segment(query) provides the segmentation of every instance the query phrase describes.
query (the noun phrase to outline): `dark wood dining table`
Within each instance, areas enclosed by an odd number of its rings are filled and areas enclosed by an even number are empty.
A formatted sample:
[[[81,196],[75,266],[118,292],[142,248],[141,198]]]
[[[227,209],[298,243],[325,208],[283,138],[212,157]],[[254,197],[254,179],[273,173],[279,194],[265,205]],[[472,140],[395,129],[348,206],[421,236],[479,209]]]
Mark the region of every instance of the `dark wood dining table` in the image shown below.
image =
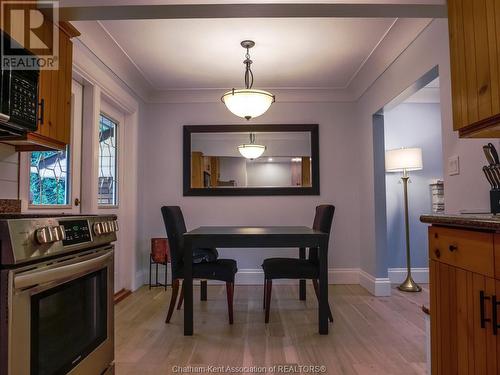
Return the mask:
[[[184,279],[183,283],[184,291],[184,335],[188,336],[193,335],[193,290],[192,267],[192,249],[197,248],[280,248],[287,249],[296,247],[300,249],[300,257],[305,257],[305,248],[317,247],[319,256],[319,303],[318,316],[319,334],[328,334],[328,234],[307,227],[295,226],[268,226],[264,227],[250,226],[202,226],[184,234]],[[300,298],[305,300],[305,281],[300,281]]]

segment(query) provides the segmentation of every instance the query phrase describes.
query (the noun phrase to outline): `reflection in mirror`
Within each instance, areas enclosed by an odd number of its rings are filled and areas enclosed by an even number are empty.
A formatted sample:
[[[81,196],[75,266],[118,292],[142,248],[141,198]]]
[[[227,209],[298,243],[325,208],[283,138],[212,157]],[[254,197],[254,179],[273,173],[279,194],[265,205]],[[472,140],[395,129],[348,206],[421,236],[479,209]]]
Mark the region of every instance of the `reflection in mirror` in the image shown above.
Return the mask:
[[[239,188],[286,187],[311,187],[312,162],[311,147],[311,133],[307,131],[297,132],[221,132],[191,133],[191,188],[197,189],[202,188],[221,189],[235,187]]]

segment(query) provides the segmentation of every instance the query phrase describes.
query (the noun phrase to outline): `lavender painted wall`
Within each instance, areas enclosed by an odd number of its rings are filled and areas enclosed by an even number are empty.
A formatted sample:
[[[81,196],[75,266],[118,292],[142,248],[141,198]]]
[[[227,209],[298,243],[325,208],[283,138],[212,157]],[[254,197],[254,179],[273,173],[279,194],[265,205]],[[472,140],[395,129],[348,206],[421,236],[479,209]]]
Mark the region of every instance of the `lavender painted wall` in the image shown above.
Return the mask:
[[[403,147],[422,147],[423,159],[423,170],[410,172],[411,180],[409,187],[409,203],[410,237],[412,256],[412,267],[428,267],[427,240],[427,226],[419,221],[420,215],[431,212],[431,197],[429,185],[435,179],[443,179],[443,167],[440,104],[416,104],[401,104],[391,110],[384,113],[384,123],[385,149],[393,149]],[[388,268],[397,268],[406,267],[406,247],[404,220],[404,211],[403,192],[400,173],[386,173],[386,199]]]
[[[219,197],[182,197],[182,126],[190,124],[233,124],[246,122],[233,115],[220,103],[166,104],[146,104],[145,121],[142,125],[139,150],[140,158],[139,204],[141,248],[143,261],[146,265],[150,237],[166,235],[160,213],[160,207],[165,204],[182,206],[188,228],[206,225],[312,225],[315,206],[321,203],[332,203],[337,207],[330,246],[330,268],[358,267],[360,247],[359,236],[359,198],[358,193],[359,175],[357,171],[359,160],[353,152],[358,138],[357,128],[352,120],[355,104],[311,103],[280,103],[279,99],[264,116],[254,119],[254,123],[319,123],[320,151],[321,196]],[[287,253],[279,250],[239,250],[221,250],[221,256],[237,258],[239,269],[259,269],[263,259],[270,256],[283,255],[297,256],[298,250],[291,250]]]

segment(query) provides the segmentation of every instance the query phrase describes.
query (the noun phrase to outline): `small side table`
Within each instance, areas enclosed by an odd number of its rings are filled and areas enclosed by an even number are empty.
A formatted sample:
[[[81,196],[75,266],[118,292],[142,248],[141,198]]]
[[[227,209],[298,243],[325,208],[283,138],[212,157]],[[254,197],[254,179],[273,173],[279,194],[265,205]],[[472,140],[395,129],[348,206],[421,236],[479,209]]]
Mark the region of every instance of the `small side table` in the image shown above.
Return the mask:
[[[167,279],[168,265],[171,261],[170,252],[169,246],[167,238],[152,238],[151,241],[150,266],[149,279],[149,288],[163,286],[166,291],[167,283]],[[159,283],[158,277],[159,265],[165,265],[165,272],[164,283]],[[156,267],[156,280],[155,284],[152,284],[152,267],[154,264]]]

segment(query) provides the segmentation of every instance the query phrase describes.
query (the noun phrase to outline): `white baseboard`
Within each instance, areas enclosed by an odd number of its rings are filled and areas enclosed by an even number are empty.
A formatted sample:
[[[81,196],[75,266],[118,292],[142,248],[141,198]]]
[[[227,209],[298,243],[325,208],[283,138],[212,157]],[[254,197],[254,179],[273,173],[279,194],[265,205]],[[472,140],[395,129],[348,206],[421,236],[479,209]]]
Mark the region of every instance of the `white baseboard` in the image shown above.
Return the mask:
[[[359,284],[363,287],[369,292],[375,296],[379,297],[386,296],[391,296],[391,284],[389,278],[376,278],[370,274],[360,269],[359,274]]]
[[[359,268],[331,268],[328,272],[328,280],[329,284],[359,284]],[[239,269],[236,275],[235,283],[239,285],[263,285],[264,279],[264,274],[262,269]],[[287,285],[296,284],[296,280],[281,279],[273,280],[273,284],[278,285]]]
[[[406,278],[407,272],[406,268],[388,268],[388,274],[391,284],[399,284],[403,282]],[[425,284],[429,283],[429,268],[412,268],[411,271],[413,279],[416,283],[420,283]]]
[[[359,274],[360,270],[357,268],[329,268],[328,275],[329,284],[359,284]],[[236,284],[241,285],[263,285],[264,277],[263,269],[259,268],[257,269],[239,269],[236,275]],[[149,280],[149,272],[136,273],[136,285],[148,284]],[[296,284],[295,280],[278,279],[273,282],[274,284],[278,285],[280,284],[285,285]],[[164,279],[164,273],[163,269],[160,269],[159,274],[159,279],[162,283]],[[170,283],[170,273],[169,271],[167,283]],[[154,269],[153,270],[153,281],[155,280]],[[210,283],[218,283],[215,281],[210,281]]]
[[[360,285],[375,296],[390,296],[391,292],[391,282],[390,278],[377,278],[358,268],[330,268],[328,272],[328,278],[329,284],[351,284]],[[235,281],[237,285],[263,285],[264,276],[261,268],[257,269],[239,269]],[[140,285],[141,278],[144,284],[148,284],[148,272],[136,273],[136,285]],[[296,284],[296,280],[281,280],[279,279],[272,282],[276,285],[291,285]],[[423,277],[424,273],[422,268],[422,272],[416,272],[415,276]],[[160,269],[160,280],[163,280],[164,274]],[[223,282],[212,281],[208,281],[212,284],[220,284]],[[425,283],[422,278],[414,281]],[[393,272],[393,277],[400,274],[397,272]],[[200,283],[195,281],[195,285]],[[170,272],[169,275],[170,280]]]

